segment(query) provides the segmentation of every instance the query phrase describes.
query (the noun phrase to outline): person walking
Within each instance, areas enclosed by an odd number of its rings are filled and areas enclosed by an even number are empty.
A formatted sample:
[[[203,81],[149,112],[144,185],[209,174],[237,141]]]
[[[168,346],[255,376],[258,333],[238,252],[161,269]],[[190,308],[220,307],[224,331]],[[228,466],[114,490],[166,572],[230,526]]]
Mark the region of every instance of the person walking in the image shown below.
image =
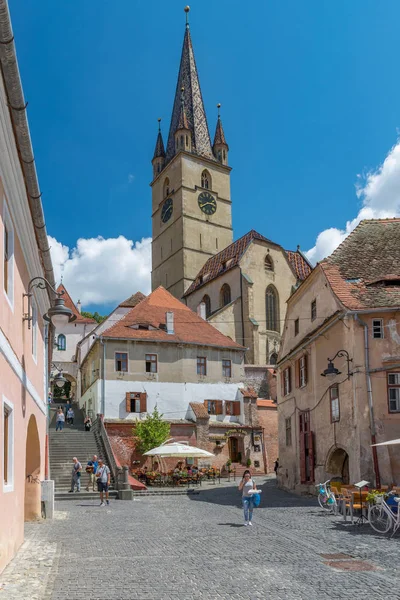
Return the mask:
[[[245,470],[241,481],[238,487],[239,490],[242,491],[242,502],[244,513],[244,526],[252,525],[253,508],[254,507],[251,489],[252,490],[256,489],[256,485],[255,481],[251,477],[250,470]]]
[[[100,506],[105,506],[104,499],[104,494],[105,492],[106,502],[109,506],[109,495],[110,475],[110,471],[109,467],[105,465],[103,459],[99,457],[98,462],[98,467],[96,473],[97,484],[100,495],[100,499],[101,501]]]
[[[67,414],[67,420],[70,425],[73,425],[74,419],[74,412],[72,408],[69,408]]]
[[[89,416],[86,416],[84,421],[85,431],[90,431],[91,429],[92,424],[91,420]]]
[[[77,457],[73,457],[73,465],[72,469],[71,488],[69,492],[69,493],[73,493],[75,490],[75,486],[77,487],[76,491],[79,492],[81,491],[81,476],[82,466],[80,462],[78,461]]]
[[[98,467],[98,459],[97,455],[93,455],[92,460],[88,461],[86,468],[86,472],[88,473],[89,477],[88,483],[85,491],[89,491],[89,487],[91,487],[94,493],[95,489],[96,477],[96,475]]]
[[[59,408],[56,415],[56,431],[60,430],[61,431],[63,430],[65,421],[65,416],[61,408]]]
[[[279,466],[279,458],[277,458],[274,464],[274,471],[277,477]]]

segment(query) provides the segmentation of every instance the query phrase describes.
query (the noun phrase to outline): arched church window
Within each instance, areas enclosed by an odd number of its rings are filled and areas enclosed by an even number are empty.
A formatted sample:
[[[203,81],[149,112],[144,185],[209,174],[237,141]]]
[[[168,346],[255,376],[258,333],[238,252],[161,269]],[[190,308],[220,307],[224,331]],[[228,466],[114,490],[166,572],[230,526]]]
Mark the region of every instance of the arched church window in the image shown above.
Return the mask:
[[[66,336],[63,334],[59,334],[57,340],[57,347],[59,351],[65,351],[66,349]]]
[[[274,266],[273,261],[270,255],[268,253],[265,258],[264,264],[265,266],[265,271],[274,271]]]
[[[231,302],[231,291],[230,287],[226,282],[222,287],[220,293],[220,303],[221,307],[225,306]]]
[[[277,359],[278,357],[276,353],[272,353],[270,357],[269,364],[272,365],[276,365],[277,363]]]
[[[211,302],[210,298],[207,294],[203,297],[202,301],[205,305],[206,318],[208,318],[211,313]]]
[[[226,152],[224,148],[223,153],[223,158],[225,161],[226,157]]]
[[[168,196],[169,194],[169,184],[170,186],[169,178],[167,177],[164,182],[163,189],[163,196],[164,198]]]
[[[279,331],[279,300],[278,293],[274,286],[270,285],[266,291],[266,329],[272,331]]]
[[[186,134],[186,146],[187,148],[189,144],[188,143],[188,137]]]
[[[204,170],[202,173],[201,178],[201,187],[205,188],[206,189],[211,189],[211,177],[208,171]]]
[[[184,147],[184,137],[182,134],[180,137],[180,143],[182,150]]]

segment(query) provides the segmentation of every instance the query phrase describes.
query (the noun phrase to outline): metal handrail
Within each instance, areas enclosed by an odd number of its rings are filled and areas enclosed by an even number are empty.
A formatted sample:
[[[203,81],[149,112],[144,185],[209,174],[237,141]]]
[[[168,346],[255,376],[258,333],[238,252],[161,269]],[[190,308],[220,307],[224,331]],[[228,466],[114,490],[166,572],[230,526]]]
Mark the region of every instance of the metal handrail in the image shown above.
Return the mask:
[[[100,438],[103,444],[105,450],[107,462],[114,480],[116,489],[119,489],[118,482],[120,468],[117,464],[114,456],[109,438],[104,424],[102,415],[97,415],[97,419],[94,421],[93,426],[95,432]]]

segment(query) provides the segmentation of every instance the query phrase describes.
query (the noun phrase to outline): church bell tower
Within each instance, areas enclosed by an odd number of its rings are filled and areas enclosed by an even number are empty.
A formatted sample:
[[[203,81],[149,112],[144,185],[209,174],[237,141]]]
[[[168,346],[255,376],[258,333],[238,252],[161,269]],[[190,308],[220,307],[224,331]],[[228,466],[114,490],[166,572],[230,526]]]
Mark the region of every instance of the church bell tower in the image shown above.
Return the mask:
[[[228,164],[228,149],[220,116],[220,105],[218,105],[218,116],[213,146],[210,137],[194,55],[188,20],[189,7],[185,7],[186,24],[179,72],[166,149],[164,145],[160,124],[153,158],[152,205],[152,289],[162,285],[180,300],[209,257],[219,252],[232,243],[232,226],[230,188],[230,168]]]

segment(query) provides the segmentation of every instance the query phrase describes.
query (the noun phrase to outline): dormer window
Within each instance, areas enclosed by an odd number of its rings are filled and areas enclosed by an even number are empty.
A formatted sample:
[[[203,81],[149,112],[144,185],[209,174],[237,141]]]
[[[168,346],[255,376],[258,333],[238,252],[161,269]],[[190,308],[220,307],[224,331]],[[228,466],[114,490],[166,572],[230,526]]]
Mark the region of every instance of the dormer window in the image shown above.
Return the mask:
[[[209,173],[207,173],[209,172],[205,170],[202,172],[201,179],[201,187],[205,188],[206,189],[211,189],[211,178]]]

